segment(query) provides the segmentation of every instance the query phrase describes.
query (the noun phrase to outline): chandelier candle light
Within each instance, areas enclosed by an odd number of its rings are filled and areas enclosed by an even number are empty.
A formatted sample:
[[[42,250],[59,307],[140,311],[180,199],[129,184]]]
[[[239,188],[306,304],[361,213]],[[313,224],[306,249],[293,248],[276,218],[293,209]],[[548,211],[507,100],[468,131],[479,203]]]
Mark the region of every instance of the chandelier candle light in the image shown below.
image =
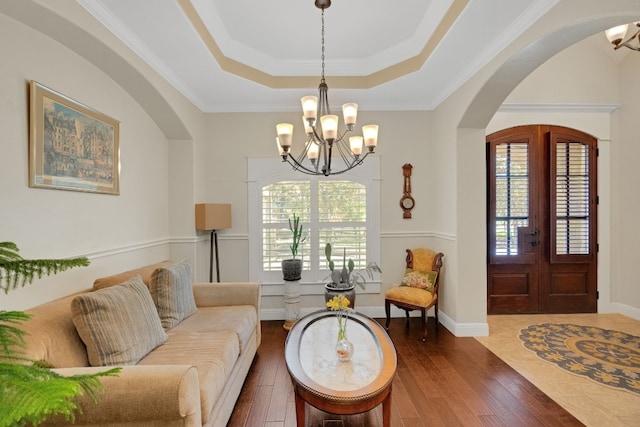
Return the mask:
[[[608,40],[614,45],[614,49],[616,50],[624,46],[632,50],[640,51],[640,21],[638,21],[633,23],[636,31],[625,40],[626,35],[627,36],[629,24],[620,25],[609,29],[604,32]],[[635,41],[635,45],[631,44]],[[633,32],[632,28],[631,32]]]
[[[347,139],[347,134],[353,131],[356,124],[358,106],[354,103],[343,104],[343,114],[346,130],[341,134],[338,129],[339,116],[331,114],[328,99],[328,86],[325,81],[325,72],[324,12],[331,4],[331,0],[315,0],[315,6],[321,9],[322,35],[322,70],[319,88],[319,96],[306,96],[301,99],[303,114],[303,123],[308,139],[303,150],[297,157],[292,155],[291,151],[293,136],[293,124],[287,123],[281,123],[276,125],[278,150],[284,162],[288,162],[294,169],[310,175],[322,175],[326,176],[343,173],[362,163],[369,153],[373,153],[377,145],[378,131],[378,125],[367,125],[362,127],[363,136],[352,136]],[[342,160],[339,170],[332,170],[332,157],[335,151]],[[309,160],[310,164],[304,165],[305,157]],[[364,146],[368,150],[362,155]]]

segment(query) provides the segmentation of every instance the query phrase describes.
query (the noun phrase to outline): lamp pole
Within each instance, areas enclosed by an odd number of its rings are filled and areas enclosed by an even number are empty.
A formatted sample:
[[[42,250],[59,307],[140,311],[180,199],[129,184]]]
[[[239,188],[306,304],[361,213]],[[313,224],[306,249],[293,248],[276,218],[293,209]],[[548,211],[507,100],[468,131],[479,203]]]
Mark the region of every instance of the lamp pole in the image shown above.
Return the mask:
[[[214,250],[215,252],[216,272],[216,276],[217,282],[220,282],[219,260],[218,251],[217,233],[216,230],[211,230],[210,249],[210,269],[209,282],[213,282],[213,262]]]

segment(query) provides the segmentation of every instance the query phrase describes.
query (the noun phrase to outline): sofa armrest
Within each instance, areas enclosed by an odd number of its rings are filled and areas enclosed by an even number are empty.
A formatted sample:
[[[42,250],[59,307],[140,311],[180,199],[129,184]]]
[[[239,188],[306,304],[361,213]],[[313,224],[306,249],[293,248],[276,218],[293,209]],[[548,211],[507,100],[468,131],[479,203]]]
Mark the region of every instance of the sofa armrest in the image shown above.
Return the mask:
[[[258,314],[260,314],[261,292],[261,288],[260,284],[252,282],[226,282],[224,283],[193,283],[193,289],[196,306],[201,307],[227,306],[236,305],[251,305],[255,306]]]
[[[124,366],[118,376],[107,376],[100,379],[104,391],[96,393],[98,401],[96,404],[85,392],[78,400],[81,411],[77,411],[75,425],[107,425],[112,426],[141,424],[171,426],[202,426],[201,415],[199,382],[196,368],[188,365],[156,365],[154,366]],[[104,371],[106,367],[54,368],[57,373],[67,376],[79,374],[86,374]],[[68,425],[69,423],[64,417],[56,416],[41,425]]]

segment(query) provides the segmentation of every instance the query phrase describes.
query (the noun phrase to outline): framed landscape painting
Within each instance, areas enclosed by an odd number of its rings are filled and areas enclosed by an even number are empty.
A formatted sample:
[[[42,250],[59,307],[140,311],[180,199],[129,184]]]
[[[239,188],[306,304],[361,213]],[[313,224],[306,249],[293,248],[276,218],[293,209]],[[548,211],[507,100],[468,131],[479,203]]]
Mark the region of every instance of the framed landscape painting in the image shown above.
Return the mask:
[[[119,195],[119,122],[46,87],[35,81],[30,82],[30,137],[29,186],[56,189],[101,193]]]

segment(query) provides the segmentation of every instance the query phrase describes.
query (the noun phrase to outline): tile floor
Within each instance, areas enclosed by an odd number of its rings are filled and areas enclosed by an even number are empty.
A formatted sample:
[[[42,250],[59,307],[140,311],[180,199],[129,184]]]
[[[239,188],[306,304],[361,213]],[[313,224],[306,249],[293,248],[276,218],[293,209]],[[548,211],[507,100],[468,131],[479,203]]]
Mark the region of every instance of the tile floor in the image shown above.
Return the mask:
[[[535,353],[525,348],[518,338],[519,330],[532,324],[545,323],[568,323],[617,330],[640,337],[640,321],[620,314],[592,314],[546,315],[492,315],[487,317],[491,336],[475,338],[582,422],[588,426],[640,426],[640,395],[602,385],[584,377],[569,373],[556,366],[537,357]]]

